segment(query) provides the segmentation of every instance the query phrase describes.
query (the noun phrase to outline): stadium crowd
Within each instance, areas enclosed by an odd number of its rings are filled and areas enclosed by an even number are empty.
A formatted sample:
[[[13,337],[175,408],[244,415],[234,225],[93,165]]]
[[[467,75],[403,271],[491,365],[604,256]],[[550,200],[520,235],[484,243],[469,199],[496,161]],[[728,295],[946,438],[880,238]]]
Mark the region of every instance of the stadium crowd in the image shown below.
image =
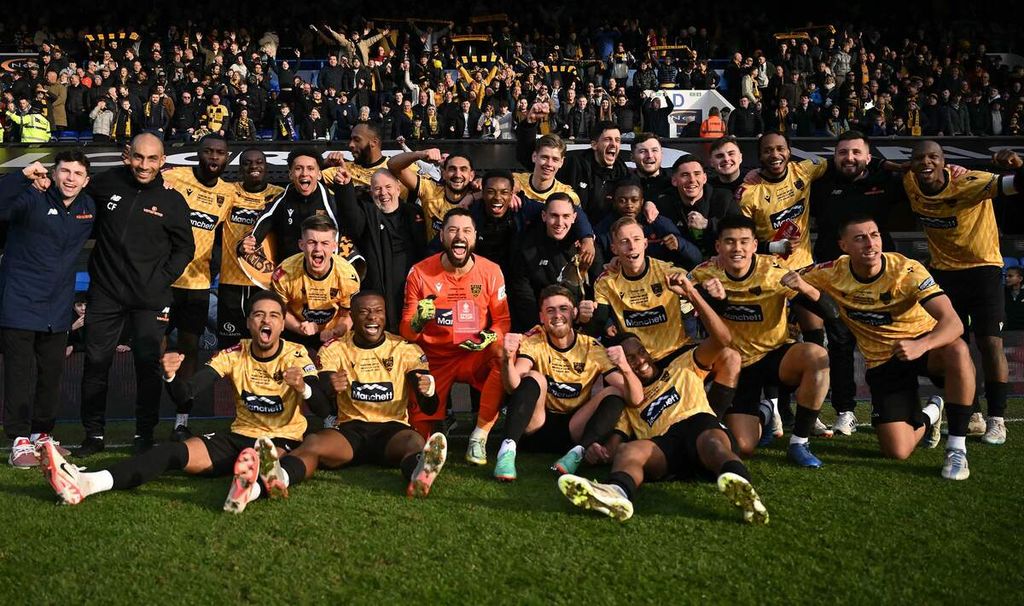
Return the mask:
[[[122,166],[95,174],[81,148],[61,149],[49,168],[38,162],[0,180],[0,214],[10,233],[0,273],[0,324],[5,365],[4,425],[14,467],[39,467],[61,500],[72,505],[98,493],[135,487],[170,471],[233,476],[224,510],[239,513],[261,496],[281,497],[319,470],[366,463],[401,469],[408,496],[426,497],[447,459],[452,384],[467,383],[479,397],[464,459],[473,466],[490,463],[497,481],[515,481],[517,450],[552,452],[560,490],[574,504],[624,521],[633,515],[633,496],[642,483],[675,476],[711,479],[749,523],[769,522],[746,464],[761,448],[789,432],[786,458],[799,468],[821,468],[811,440],[857,432],[856,382],[869,386],[874,430],[883,456],[905,460],[919,447],[936,448],[947,425],[942,478],[967,480],[967,436],[1004,444],[1008,374],[1002,333],[1007,307],[1019,300],[1019,271],[1004,288],[994,200],[1014,198],[1024,187],[1024,162],[1010,149],[993,154],[990,172],[948,164],[941,144],[922,136],[905,165],[871,159],[869,135],[853,129],[835,133],[832,160],[794,158],[785,122],[770,123],[757,142],[757,169],[741,175],[742,154],[735,138],[718,128],[703,157],[684,155],[665,167],[658,133],[636,131],[628,169],[622,137],[651,122],[622,125],[614,113],[598,115],[586,131],[560,130],[559,79],[529,67],[516,76],[516,42],[552,62],[604,53],[571,32],[548,50],[537,36],[514,36],[482,53],[503,56],[488,69],[512,92],[528,83],[507,130],[516,134],[517,170],[475,171],[471,154],[445,154],[426,143],[387,158],[380,152],[407,107],[441,107],[457,93],[463,116],[501,101],[502,85],[445,50],[445,31],[406,24],[425,52],[399,37],[394,57],[469,74],[442,87],[442,102],[431,105],[435,81],[399,64],[417,89],[352,85],[370,114],[339,129],[353,158],[298,145],[288,153],[288,182],[269,184],[265,152],[231,142],[233,120],[250,108],[216,86],[223,62],[241,80],[285,69],[265,40],[252,57],[252,41],[237,33],[172,33],[166,50],[177,58],[176,39],[196,41],[179,56],[202,65],[180,89],[137,58],[124,79],[151,95],[142,112],[148,117],[206,99],[202,117],[220,116],[219,128],[197,125],[197,165],[165,169],[164,131],[143,127],[131,131]],[[86,436],[74,455],[82,460],[105,450],[106,398],[113,355],[127,330],[136,371],[136,455],[101,470],[82,470],[52,435],[68,332],[84,323],[81,412]],[[862,98],[898,112],[896,98],[928,92],[914,83],[915,70],[941,70],[921,41],[900,65],[901,78],[885,88],[866,70],[854,75],[849,105]],[[390,51],[373,45],[390,33],[362,23],[353,31],[315,25],[302,43],[337,42],[342,57],[387,73]],[[229,430],[198,436],[188,428],[192,403],[222,379],[232,385],[236,415]],[[891,213],[909,209],[918,218],[928,244],[928,266],[895,252],[888,227]],[[308,119],[320,113],[301,81],[247,119],[268,121],[268,106]],[[809,94],[815,69],[798,45],[791,59],[780,49],[782,77]],[[870,35],[816,42],[819,60],[864,47],[865,56],[885,56]],[[84,320],[75,312],[74,273],[78,252],[93,238]],[[618,79],[594,63],[592,75],[578,68],[581,109],[590,86],[618,91]],[[219,350],[204,366],[197,363],[214,291]],[[156,444],[161,391],[167,390],[177,409],[170,440]],[[965,342],[973,335],[980,352],[986,415],[979,409],[974,366]],[[662,71],[669,62],[642,34],[634,44]],[[601,484],[576,475],[582,464],[611,466]],[[927,377],[943,393],[920,405],[918,377]],[[63,61],[58,44],[40,33],[46,64]],[[316,81],[348,77],[336,54]],[[818,417],[829,392],[838,417],[830,429]],[[697,67],[711,49],[686,29]],[[949,48],[951,61],[987,60],[982,52]],[[627,22],[608,44],[615,45],[644,30]],[[738,99],[757,85],[743,78],[724,93]],[[694,84],[685,64],[664,85]],[[868,370],[855,377],[853,349],[860,349]],[[568,152],[567,138],[590,138],[590,147]],[[234,159],[240,168],[236,183],[222,179]],[[471,121],[456,122],[457,139],[471,131]],[[664,96],[645,96],[655,113]],[[325,95],[343,98],[345,82]]]
[[[67,131],[92,133],[93,141],[124,141],[145,130],[168,140],[195,140],[210,131],[238,140],[346,140],[355,124],[379,121],[388,140],[513,138],[513,126],[536,100],[548,102],[552,113],[541,129],[569,139],[591,139],[596,122],[613,120],[624,134],[646,132],[667,136],[671,100],[653,92],[671,89],[720,90],[729,103],[705,124],[693,124],[687,136],[754,136],[772,129],[794,136],[835,136],[854,128],[871,136],[1018,135],[1024,115],[1024,69],[1001,64],[1001,56],[985,43],[999,27],[983,16],[966,37],[954,37],[948,28],[929,29],[910,24],[891,24],[884,29],[854,25],[811,27],[792,32],[760,16],[734,11],[725,14],[613,19],[539,9],[537,15],[437,16],[408,9],[418,17],[375,21],[360,17],[332,19],[312,14],[303,26],[243,24],[209,27],[178,23],[137,32],[121,28],[112,36],[105,27],[84,24],[77,30],[12,24],[7,31],[12,47],[38,56],[2,76],[4,141],[41,141]]]

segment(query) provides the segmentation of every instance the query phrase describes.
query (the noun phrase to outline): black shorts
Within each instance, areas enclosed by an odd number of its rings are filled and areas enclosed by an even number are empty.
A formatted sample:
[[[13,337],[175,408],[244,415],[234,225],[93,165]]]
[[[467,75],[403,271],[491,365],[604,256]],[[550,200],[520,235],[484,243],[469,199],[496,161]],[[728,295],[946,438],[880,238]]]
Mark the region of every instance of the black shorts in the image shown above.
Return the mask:
[[[570,432],[569,423],[574,413],[561,413],[545,410],[545,423],[536,432],[523,436],[517,448],[529,452],[554,453],[563,454],[575,445]]]
[[[238,456],[244,449],[254,447],[257,438],[251,437],[232,432],[204,434],[199,436],[205,443],[212,465],[212,469],[209,475],[216,476],[231,475]],[[282,438],[272,438],[273,443],[278,447],[289,451],[300,445],[299,441]]]
[[[948,297],[964,325],[965,337],[972,331],[977,337],[1000,336],[1005,318],[1005,293],[1003,293],[1001,268],[993,266],[982,266],[961,270],[931,270],[931,274]]]
[[[944,378],[928,373],[928,353],[913,361],[902,361],[894,357],[880,365],[866,370],[865,379],[870,389],[872,404],[872,425],[893,422],[909,422],[913,413],[922,409],[918,394],[918,377],[928,377],[935,386],[944,387]]]
[[[704,467],[700,460],[697,449],[697,439],[703,432],[716,429],[721,430],[727,435],[734,452],[737,450],[735,441],[731,433],[712,413],[699,413],[670,426],[665,434],[651,439],[667,458],[667,474],[663,479],[698,479],[712,480],[716,479],[716,474]]]
[[[405,430],[413,431],[410,426],[396,421],[379,423],[354,420],[343,423],[335,428],[350,443],[353,453],[353,459],[350,465],[371,464],[389,466],[386,456],[387,445],[394,436]]]
[[[758,415],[758,406],[762,398],[762,393],[766,387],[778,387],[780,391],[791,391],[795,386],[784,385],[779,378],[779,369],[783,358],[795,343],[787,343],[768,353],[758,361],[742,368],[740,372],[734,397],[734,403],[728,412],[752,415]]]
[[[241,338],[249,336],[246,326],[246,319],[245,308],[254,288],[253,286],[244,286],[220,284],[218,288],[217,309],[217,327],[218,347],[223,349],[238,343]]]
[[[172,301],[168,334],[175,329],[184,332],[196,335],[202,335],[206,327],[209,314],[209,300],[210,296],[209,289],[187,289],[174,287],[172,291]]]

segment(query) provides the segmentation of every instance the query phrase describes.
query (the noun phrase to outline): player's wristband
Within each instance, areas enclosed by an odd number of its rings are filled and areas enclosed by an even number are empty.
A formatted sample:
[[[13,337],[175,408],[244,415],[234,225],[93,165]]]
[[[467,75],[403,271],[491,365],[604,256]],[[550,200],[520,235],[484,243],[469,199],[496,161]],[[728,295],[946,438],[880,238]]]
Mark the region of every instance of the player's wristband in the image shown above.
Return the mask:
[[[429,381],[429,385],[426,393],[426,397],[433,397],[436,392],[436,385],[435,380],[433,376],[429,374],[426,375]]]
[[[786,254],[786,248],[787,240],[780,240],[768,243],[768,251],[773,254]]]
[[[307,400],[311,398],[313,393],[311,386],[307,384],[304,384],[303,399]]]

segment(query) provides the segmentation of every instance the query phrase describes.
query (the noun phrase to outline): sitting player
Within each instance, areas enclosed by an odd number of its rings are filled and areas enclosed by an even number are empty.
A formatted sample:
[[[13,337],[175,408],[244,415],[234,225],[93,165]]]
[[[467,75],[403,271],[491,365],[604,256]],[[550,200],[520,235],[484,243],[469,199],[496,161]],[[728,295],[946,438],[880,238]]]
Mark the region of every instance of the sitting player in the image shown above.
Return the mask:
[[[525,335],[510,333],[505,335],[502,377],[509,396],[505,424],[505,437],[499,450],[494,475],[500,481],[516,480],[515,458],[519,442],[525,449],[549,452],[568,452],[551,467],[560,474],[575,472],[588,446],[609,436],[626,405],[621,395],[630,388],[642,394],[642,387],[637,380],[627,386],[622,374],[611,362],[596,339],[576,332],[572,327],[578,311],[572,293],[561,285],[551,285],[540,292],[540,326]],[[605,387],[595,393],[591,390],[598,378],[603,376]]]
[[[426,496],[446,460],[447,444],[444,434],[436,433],[426,441],[409,425],[408,407],[414,396],[424,412],[437,408],[434,379],[427,371],[426,359],[419,347],[385,331],[387,317],[384,297],[377,292],[363,291],[352,297],[353,328],[350,333],[325,345],[318,354],[321,384],[337,402],[338,425],[307,436],[300,446],[278,460],[277,451],[261,439],[255,457],[240,456],[236,469],[244,471],[248,482],[261,482],[271,496],[288,496],[288,488],[312,476],[318,468],[334,469],[366,463],[400,468],[408,483],[407,496]]]
[[[46,443],[39,451],[43,473],[64,503],[72,505],[91,495],[113,489],[121,490],[137,487],[169,471],[182,470],[189,474],[222,476],[237,472],[223,509],[232,512],[240,512],[260,489],[249,475],[238,474],[239,468],[258,464],[252,447],[258,438],[264,438],[278,449],[286,450],[299,445],[308,423],[299,408],[303,399],[314,413],[324,416],[329,415],[330,405],[319,384],[315,366],[303,347],[280,339],[284,325],[285,307],[279,296],[262,290],[252,297],[247,322],[251,338],[218,353],[200,370],[187,381],[174,377],[185,356],[179,353],[164,353],[162,364],[169,391],[176,402],[184,402],[213,387],[218,378],[228,378],[233,385],[236,399],[236,417],[229,432],[219,432],[158,445],[143,454],[115,464],[106,470],[87,472],[66,462],[53,445]],[[248,459],[239,456],[248,452]]]
[[[940,442],[940,424],[943,401],[937,397],[921,410],[918,396],[918,377],[925,376],[938,386],[945,387],[945,407],[949,428],[942,477],[960,481],[969,477],[966,438],[975,388],[975,370],[965,342],[961,339],[963,325],[949,299],[922,265],[897,253],[883,253],[881,235],[874,220],[866,216],[854,216],[840,225],[840,247],[846,254],[836,260],[814,266],[802,276],[809,285],[843,301],[839,314],[855,336],[866,363],[865,379],[870,389],[873,409],[872,422],[876,428],[882,453],[887,457],[906,459],[922,441],[931,448]]]
[[[669,276],[669,287],[694,305],[710,338],[665,365],[659,365],[637,336],[630,333],[617,334],[618,346],[609,347],[608,355],[621,369],[627,380],[639,380],[643,385],[642,398],[636,399],[631,396],[620,428],[624,431],[613,436],[607,445],[593,444],[589,450],[601,451],[601,457],[612,456],[612,470],[605,485],[571,474],[562,475],[558,482],[559,489],[574,505],[603,513],[623,522],[633,515],[632,496],[643,481],[656,481],[670,476],[716,478],[718,487],[734,505],[742,509],[745,522],[764,524],[768,522],[768,514],[750,483],[749,473],[735,452],[728,430],[720,424],[705,395],[703,382],[711,363],[730,340],[730,331],[683,273]],[[632,435],[636,440],[617,446],[624,434]]]
[[[825,347],[812,343],[795,343],[788,337],[787,301],[791,300],[817,315],[836,321],[835,304],[827,297],[819,303],[817,290],[807,288],[796,272],[782,268],[773,255],[756,255],[757,244],[754,221],[741,215],[723,217],[719,223],[716,244],[717,256],[694,269],[690,277],[695,283],[715,278],[723,284],[726,304],[718,310],[733,335],[732,347],[741,353],[742,365],[732,408],[726,412],[725,422],[735,436],[742,456],[750,456],[763,435],[770,436],[773,411],[770,403],[760,398],[763,389],[770,385],[785,390],[795,390],[797,405],[794,427],[787,453],[789,459],[804,467],[821,467],[821,462],[810,452],[809,439],[829,387],[828,356]],[[814,291],[814,297],[807,296],[804,291]]]
[[[301,253],[285,259],[272,275],[272,288],[285,300],[288,310],[285,320],[286,338],[302,343],[311,348],[318,348],[320,344],[344,335],[352,324],[349,315],[349,298],[360,289],[360,282],[355,268],[347,261],[337,254],[337,227],[327,216],[313,215],[302,222],[301,229],[302,237],[299,241]]]

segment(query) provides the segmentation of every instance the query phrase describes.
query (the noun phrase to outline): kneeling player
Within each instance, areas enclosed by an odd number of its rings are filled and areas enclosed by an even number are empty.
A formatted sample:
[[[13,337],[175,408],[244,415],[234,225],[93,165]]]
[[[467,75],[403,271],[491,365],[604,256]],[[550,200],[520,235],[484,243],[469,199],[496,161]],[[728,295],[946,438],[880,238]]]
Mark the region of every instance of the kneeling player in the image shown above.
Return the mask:
[[[741,353],[742,364],[733,405],[726,413],[725,422],[737,440],[741,454],[751,456],[761,437],[770,435],[773,411],[770,403],[759,398],[766,385],[796,392],[797,403],[796,419],[787,453],[789,459],[804,467],[820,467],[822,462],[810,452],[809,439],[829,387],[828,354],[825,348],[813,343],[793,343],[788,337],[786,302],[790,300],[815,314],[834,321],[838,318],[834,303],[828,297],[818,302],[819,292],[803,283],[798,273],[782,268],[772,255],[756,255],[757,244],[754,221],[744,216],[728,216],[720,221],[716,244],[717,257],[698,266],[690,276],[696,281],[719,280],[724,287],[725,305],[718,310],[732,333],[732,347]],[[805,294],[804,290],[813,291],[814,299]]]
[[[273,496],[287,496],[288,487],[311,477],[318,467],[333,469],[365,463],[400,468],[408,483],[407,496],[426,496],[446,459],[447,445],[444,434],[434,433],[427,441],[409,425],[408,408],[414,392],[421,410],[433,411],[438,405],[433,377],[428,374],[426,358],[419,347],[385,331],[387,319],[384,297],[378,293],[366,290],[352,297],[352,331],[340,339],[329,342],[318,353],[321,383],[337,400],[339,425],[307,436],[301,445],[278,462],[272,449],[261,450],[261,478]]]
[[[669,284],[692,302],[710,337],[663,367],[659,366],[637,336],[626,332],[617,337],[620,344],[609,349],[609,357],[614,360],[624,357],[628,362],[623,371],[624,375],[634,374],[644,386],[641,399],[632,399],[620,426],[637,439],[615,449],[608,483],[602,485],[568,473],[559,478],[559,489],[575,505],[600,512],[622,521],[633,515],[632,496],[643,481],[653,481],[672,476],[717,478],[717,484],[734,505],[742,509],[745,521],[763,524],[768,522],[768,514],[750,483],[749,473],[735,452],[729,433],[718,421],[705,395],[703,381],[711,363],[730,340],[729,330],[682,273],[670,277]],[[610,446],[614,447],[617,436],[613,436]]]
[[[642,386],[634,379],[633,385],[627,386],[621,372],[608,358],[603,347],[593,338],[576,332],[573,327],[578,311],[572,293],[560,285],[551,285],[540,292],[540,327],[525,335],[510,333],[505,336],[502,375],[506,389],[509,393],[504,439],[499,450],[493,476],[502,481],[516,480],[515,456],[520,439],[525,448],[550,452],[567,452],[551,468],[562,474],[575,472],[588,446],[607,437],[613,430],[625,406],[622,394],[630,388],[641,394]],[[604,375],[605,387],[592,395],[592,388],[598,377]]]
[[[867,366],[865,377],[871,392],[873,410],[872,417],[883,456],[906,459],[920,442],[932,448],[939,444],[942,398],[934,398],[922,410],[918,396],[918,376],[927,376],[938,386],[945,386],[945,406],[949,430],[942,476],[948,479],[961,480],[969,478],[966,439],[975,387],[975,370],[966,345],[962,339],[963,325],[949,299],[922,265],[897,253],[883,253],[879,229],[874,220],[865,215],[848,219],[840,228],[840,248],[847,254],[834,261],[817,265],[803,275],[805,282],[844,301],[839,313],[855,336]]]
[[[90,495],[108,490],[134,488],[168,471],[183,470],[187,473],[219,476],[237,473],[224,506],[225,511],[238,512],[261,491],[254,474],[238,473],[258,464],[253,446],[257,438],[283,451],[298,446],[308,424],[299,407],[303,399],[314,413],[324,415],[329,413],[329,402],[320,388],[315,366],[302,346],[284,341],[280,337],[284,325],[285,305],[276,294],[264,291],[253,295],[247,323],[252,339],[245,339],[235,346],[217,353],[206,366],[187,381],[174,377],[185,356],[179,353],[164,353],[162,364],[169,390],[175,402],[186,402],[199,393],[212,388],[218,378],[229,378],[236,393],[236,417],[229,432],[211,434],[159,445],[145,453],[96,472],[86,472],[66,462],[53,445],[47,443],[40,449],[41,467],[50,484],[65,503],[73,505]]]

